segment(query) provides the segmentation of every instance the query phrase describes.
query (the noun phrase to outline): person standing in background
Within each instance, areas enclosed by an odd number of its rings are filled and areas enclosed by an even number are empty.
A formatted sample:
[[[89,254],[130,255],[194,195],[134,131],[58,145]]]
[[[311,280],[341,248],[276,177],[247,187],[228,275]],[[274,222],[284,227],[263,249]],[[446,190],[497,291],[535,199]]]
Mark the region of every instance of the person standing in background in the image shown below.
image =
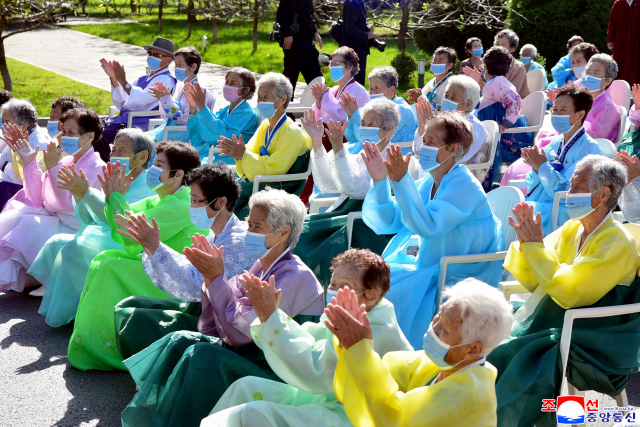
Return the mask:
[[[367,56],[370,52],[370,40],[375,40],[377,36],[373,31],[373,27],[368,24],[366,17],[366,7],[363,0],[345,0],[343,6],[343,22],[342,41],[341,46],[346,46],[352,48],[358,56],[359,60],[359,72],[353,77],[357,82],[364,86],[365,85],[366,67]]]
[[[323,45],[322,39],[317,31],[314,20],[314,9],[312,0],[280,0],[275,19],[280,26],[280,43],[284,53],[284,69],[283,74],[290,80],[294,93],[300,71],[308,85],[314,78],[322,76],[318,57]]]
[[[637,30],[637,24],[640,17],[640,0],[616,0],[613,6],[610,14],[607,35],[607,45],[609,49],[613,51],[612,55],[619,67],[618,79],[625,80],[632,86],[640,83],[640,35]]]

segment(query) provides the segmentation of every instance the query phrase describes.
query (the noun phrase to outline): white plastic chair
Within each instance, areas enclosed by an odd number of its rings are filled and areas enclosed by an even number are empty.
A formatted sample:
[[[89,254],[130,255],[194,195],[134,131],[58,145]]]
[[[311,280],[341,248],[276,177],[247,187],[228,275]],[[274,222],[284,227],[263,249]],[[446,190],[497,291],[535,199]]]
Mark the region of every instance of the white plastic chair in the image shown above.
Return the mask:
[[[527,120],[528,126],[524,127],[516,127],[505,130],[505,133],[518,133],[533,132],[535,138],[539,132],[543,124],[547,103],[547,97],[545,93],[541,91],[537,91],[529,94],[522,102],[521,116],[522,115],[526,116]]]
[[[222,152],[220,149],[213,146],[211,146],[209,150],[208,163],[209,165],[213,164],[214,154]],[[236,173],[236,164],[233,164],[228,166],[234,173]],[[174,127],[170,127],[172,131],[173,130],[182,130],[180,129],[176,129],[174,128],[179,128],[182,126],[178,126]],[[166,137],[166,131],[165,133],[165,139]],[[186,125],[185,127],[184,125],[185,129],[186,131]]]
[[[488,135],[485,143],[491,144],[490,157],[486,162],[477,164],[465,164],[468,170],[481,170],[490,168],[494,161],[497,149],[500,139],[500,135],[498,125],[495,121],[488,120],[484,121],[481,121]]]
[[[315,98],[313,96],[311,92],[311,86],[314,84],[319,82],[324,84],[325,82],[324,77],[316,77],[307,85],[302,94],[299,101],[289,103],[286,109],[286,113],[303,113],[307,110],[311,109],[315,102]]]
[[[545,74],[544,70],[539,69],[535,69],[530,71],[526,74],[527,78],[527,83],[530,93],[541,91],[543,92],[546,88],[545,81]]]
[[[168,136],[169,132],[174,132],[187,131],[187,126],[185,125],[178,125],[174,126],[166,126],[164,127],[163,136],[163,140],[168,140]]]
[[[155,117],[160,115],[160,114],[159,110],[155,110],[153,111],[133,111],[128,113],[127,128],[132,128],[132,122],[134,117]],[[147,129],[143,129],[143,130],[147,130],[149,129],[149,125],[147,125]]]
[[[362,219],[362,213],[363,212],[360,211],[356,212],[350,212],[347,217],[346,232],[347,233],[348,249],[352,248],[351,247],[354,221],[357,219]]]
[[[318,198],[309,198],[309,215],[320,213],[320,209],[324,208],[328,208],[332,206],[338,199],[338,197],[322,197]]]
[[[616,147],[612,142],[607,139],[603,138],[597,138],[599,139],[595,139],[595,140],[600,146],[604,152],[604,156],[608,157],[612,159],[615,153],[617,152]]]
[[[610,92],[610,96],[612,100],[616,105],[624,107],[625,109],[629,109],[631,101],[631,89],[629,84],[624,80],[615,80],[611,86]]]
[[[254,183],[253,187],[252,194],[258,193],[260,183],[277,182],[290,181],[307,180],[311,173],[311,164],[310,160],[307,172],[293,174],[271,175],[259,175],[254,177]]]
[[[524,179],[518,179],[516,180],[509,180],[507,185],[522,189],[526,188],[526,180]]]
[[[118,113],[119,112],[116,106],[110,106],[109,109],[109,113],[108,118],[114,118]]]
[[[620,121],[618,127],[618,131],[616,139],[614,142],[616,149],[621,143],[625,134],[627,133],[627,129],[628,113],[627,108],[618,105],[617,107],[620,114]]]

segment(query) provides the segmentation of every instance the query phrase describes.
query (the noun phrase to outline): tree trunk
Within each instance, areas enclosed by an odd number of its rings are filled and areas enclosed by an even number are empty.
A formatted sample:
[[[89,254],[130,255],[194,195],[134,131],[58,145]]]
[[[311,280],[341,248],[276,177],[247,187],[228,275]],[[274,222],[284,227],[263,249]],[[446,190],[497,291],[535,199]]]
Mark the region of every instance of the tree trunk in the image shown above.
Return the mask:
[[[185,40],[186,40],[190,39],[192,31],[192,24],[196,21],[195,17],[194,8],[194,2],[193,0],[189,0],[187,14],[188,14],[187,19],[188,17],[187,36]]]
[[[409,10],[408,0],[401,0],[401,5],[402,15],[399,32],[398,39],[398,47],[404,54],[406,45],[406,38],[408,30]]]
[[[161,33],[162,31],[162,22],[163,10],[163,6],[164,0],[158,0],[158,31],[156,32]]]
[[[131,13],[136,13],[137,11],[137,7],[135,3],[135,0],[130,0],[130,5]],[[84,9],[84,6],[83,7]]]
[[[254,0],[254,11],[253,32],[253,52],[257,51],[258,28],[259,20],[259,16],[260,0]]]
[[[217,44],[218,42],[218,29],[217,20],[216,18],[212,16],[212,30],[213,34],[212,35],[211,44]]]
[[[10,92],[12,91],[12,82],[9,70],[7,64],[5,54],[4,44],[4,40],[0,37],[0,74],[4,83],[4,89]],[[2,34],[2,29],[0,29],[0,34]]]

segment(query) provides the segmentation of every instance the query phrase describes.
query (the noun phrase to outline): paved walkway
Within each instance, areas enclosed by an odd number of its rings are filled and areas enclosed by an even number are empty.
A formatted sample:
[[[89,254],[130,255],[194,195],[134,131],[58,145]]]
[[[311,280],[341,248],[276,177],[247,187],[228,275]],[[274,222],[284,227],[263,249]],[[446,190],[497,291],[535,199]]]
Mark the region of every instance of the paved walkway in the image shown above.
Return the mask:
[[[5,40],[6,56],[51,71],[104,90],[110,91],[110,83],[99,62],[100,59],[117,60],[123,65],[131,82],[146,72],[146,51],[141,47],[99,37],[65,28],[51,26],[15,35]],[[229,104],[221,95],[224,82],[224,75],[229,68],[203,61],[198,77],[201,85],[217,92],[216,110]],[[299,98],[307,84],[297,82],[295,99]],[[256,96],[249,103],[256,106]],[[256,79],[262,75],[255,73]]]

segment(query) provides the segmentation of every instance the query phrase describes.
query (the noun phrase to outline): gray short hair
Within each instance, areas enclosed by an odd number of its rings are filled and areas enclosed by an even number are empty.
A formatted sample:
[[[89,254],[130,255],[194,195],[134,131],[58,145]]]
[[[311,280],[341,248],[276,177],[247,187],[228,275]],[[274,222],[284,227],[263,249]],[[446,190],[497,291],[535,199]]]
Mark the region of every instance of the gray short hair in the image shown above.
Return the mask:
[[[456,85],[462,87],[463,91],[463,101],[472,100],[471,109],[475,109],[480,99],[481,95],[479,84],[472,78],[468,76],[464,75],[455,75],[448,78],[447,88],[452,85]]]
[[[15,118],[16,124],[21,126],[26,125],[29,133],[33,132],[37,126],[38,118],[38,114],[36,109],[28,100],[12,98],[0,107],[0,117],[3,115],[5,111],[10,113]]]
[[[510,47],[514,49],[514,50],[517,49],[519,42],[519,38],[518,36],[513,30],[509,29],[504,29],[506,30],[502,30],[496,34],[494,40],[494,44],[498,39],[502,37],[506,38],[509,42]]]
[[[270,72],[263,75],[260,79],[258,83],[258,87],[266,84],[270,85],[274,87],[275,96],[279,99],[283,94],[287,94],[287,99],[284,107],[286,108],[291,100],[293,95],[293,88],[289,80],[283,75],[279,73]]]
[[[154,151],[154,146],[152,138],[148,135],[138,128],[125,128],[118,131],[114,140],[121,136],[124,136],[130,139],[133,143],[133,150],[135,155],[143,151],[147,151],[148,155],[147,160],[142,166],[144,169],[148,168],[150,159],[153,155]]]
[[[615,60],[611,56],[607,54],[600,53],[592,56],[589,60],[587,67],[592,63],[597,62],[603,64],[605,68],[605,78],[610,78],[615,81],[618,73],[618,66]]]
[[[483,345],[483,356],[487,355],[505,339],[509,336],[513,320],[513,310],[511,304],[506,301],[503,294],[495,288],[474,278],[468,278],[445,290],[444,295],[448,303],[454,304],[459,307],[462,320],[461,333],[462,337],[461,344],[466,344],[478,341]]]
[[[526,44],[521,48],[520,53],[521,56],[522,54],[522,52],[527,49],[531,49],[533,52],[533,57],[534,59],[537,55],[537,49],[534,45],[530,44]]]
[[[370,101],[359,110],[362,118],[370,111],[371,111],[377,114],[381,121],[380,127],[384,128],[388,126],[393,126],[394,130],[392,136],[395,134],[400,123],[401,117],[399,106],[394,102],[384,97],[380,97]]]
[[[369,80],[375,77],[381,79],[386,88],[389,89],[392,85],[397,91],[398,85],[398,74],[395,68],[391,66],[383,66],[374,68],[368,75]]]
[[[286,243],[291,250],[295,247],[303,230],[304,222],[306,215],[306,208],[298,196],[288,193],[283,190],[268,187],[250,197],[249,204],[250,210],[257,206],[265,208],[268,212],[266,222],[274,233],[287,225],[291,227],[291,232]]]
[[[576,164],[574,171],[574,175],[584,170],[588,171],[590,191],[594,192],[606,186],[610,188],[610,197],[606,204],[607,209],[611,211],[616,207],[623,190],[627,183],[627,172],[625,167],[620,163],[601,155],[596,155],[592,154],[586,156]]]

